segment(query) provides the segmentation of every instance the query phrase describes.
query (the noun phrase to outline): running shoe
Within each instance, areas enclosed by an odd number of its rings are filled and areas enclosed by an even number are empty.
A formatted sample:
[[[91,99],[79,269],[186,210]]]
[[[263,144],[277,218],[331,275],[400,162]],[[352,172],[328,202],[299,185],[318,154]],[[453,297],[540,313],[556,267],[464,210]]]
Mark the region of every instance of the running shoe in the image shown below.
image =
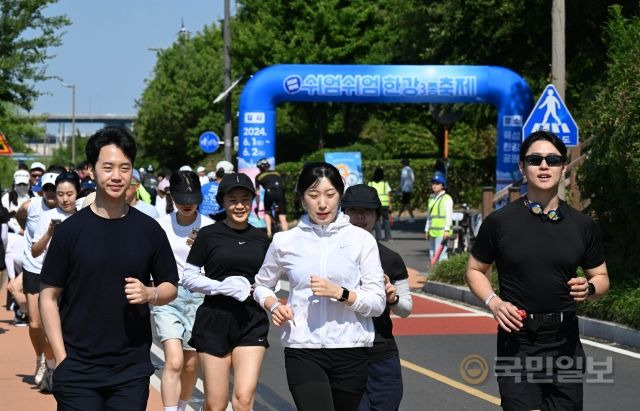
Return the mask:
[[[28,320],[26,316],[27,315],[18,315],[16,314],[13,321],[13,325],[17,327],[24,327],[28,326]]]
[[[51,393],[53,384],[52,383],[53,369],[46,367],[46,369],[44,373],[40,385],[39,383],[39,388],[40,392],[45,393]]]
[[[42,354],[36,358],[36,368],[34,377],[35,383],[36,385],[40,385],[41,383],[47,367],[46,368],[46,363],[45,359],[44,354]]]

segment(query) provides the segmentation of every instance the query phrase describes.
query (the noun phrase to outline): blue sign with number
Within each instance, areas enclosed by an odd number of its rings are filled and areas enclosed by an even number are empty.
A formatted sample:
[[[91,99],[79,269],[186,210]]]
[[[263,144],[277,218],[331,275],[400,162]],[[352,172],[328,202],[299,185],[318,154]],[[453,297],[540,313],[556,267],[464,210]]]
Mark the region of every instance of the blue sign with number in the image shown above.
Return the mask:
[[[220,143],[220,138],[215,133],[210,131],[207,131],[200,135],[199,140],[199,145],[203,152],[208,154],[213,153],[219,149]]]
[[[574,120],[554,85],[548,84],[533,109],[523,127],[523,140],[532,133],[540,130],[549,131],[558,136],[566,145],[570,147],[578,145],[579,137],[579,131],[578,126]]]

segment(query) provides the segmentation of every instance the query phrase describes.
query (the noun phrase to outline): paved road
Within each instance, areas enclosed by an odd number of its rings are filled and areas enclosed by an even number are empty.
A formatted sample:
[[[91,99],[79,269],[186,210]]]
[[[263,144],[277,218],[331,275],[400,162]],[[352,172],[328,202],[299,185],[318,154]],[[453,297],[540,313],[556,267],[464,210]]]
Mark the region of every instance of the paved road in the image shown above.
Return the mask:
[[[407,319],[394,319],[394,328],[403,364],[404,395],[401,410],[498,410],[499,397],[492,366],[495,350],[495,322],[484,311],[414,292],[414,313]],[[0,320],[0,411],[29,410],[37,409],[44,411],[56,409],[53,398],[40,394],[31,387],[29,374],[33,369],[33,357],[26,330],[13,327],[6,312],[2,312]],[[613,382],[585,384],[585,410],[636,410],[640,401],[640,392],[637,388],[640,377],[640,354],[591,341],[583,341],[586,353],[599,363],[612,365],[613,372],[604,376]],[[268,337],[272,347],[268,350],[261,374],[255,410],[289,411],[295,409],[287,385],[283,362],[283,353],[277,329],[273,326]],[[408,266],[425,272],[426,250],[421,231],[424,220],[411,224],[398,222],[393,229],[394,241],[387,244],[403,256]],[[160,409],[158,403],[159,378],[162,366],[162,351],[156,345],[152,351],[152,358],[158,369],[152,381],[153,389],[149,409]],[[197,410],[202,404],[202,381],[198,381],[198,389],[190,408]],[[475,379],[482,380],[482,358],[487,362],[487,376],[481,383],[475,383]],[[464,379],[460,371],[462,360],[474,355],[467,364]],[[279,297],[286,298],[286,291],[282,291]]]
[[[411,317],[407,319],[394,318],[394,330],[400,351],[403,368],[404,394],[400,410],[410,411],[426,409],[435,410],[499,410],[499,392],[493,372],[493,360],[495,353],[496,326],[494,321],[487,313],[468,306],[426,295],[417,289],[413,294],[414,310]],[[636,384],[640,375],[640,354],[594,342],[583,340],[587,356],[606,368],[607,364],[612,366],[613,372],[605,375],[610,382],[585,384],[585,410],[635,410],[640,399]],[[261,374],[255,407],[256,411],[266,410],[281,411],[295,410],[287,385],[284,367],[283,349],[279,341],[278,329],[272,327],[269,336],[271,347],[267,353]],[[426,245],[422,232],[425,220],[419,220],[414,223],[396,223],[393,230],[394,240],[386,244],[402,255],[408,267],[424,272],[426,268]],[[482,360],[487,362],[486,378],[482,379]],[[201,404],[199,396],[192,404],[195,410]],[[279,296],[286,299],[287,291],[281,291]],[[464,378],[460,367],[466,358],[466,366],[462,366]]]

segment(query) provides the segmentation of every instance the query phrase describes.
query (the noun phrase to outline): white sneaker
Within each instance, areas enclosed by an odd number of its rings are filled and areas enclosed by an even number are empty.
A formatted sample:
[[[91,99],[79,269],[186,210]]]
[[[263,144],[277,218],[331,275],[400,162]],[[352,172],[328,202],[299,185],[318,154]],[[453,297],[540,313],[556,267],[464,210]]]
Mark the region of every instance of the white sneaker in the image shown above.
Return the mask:
[[[35,384],[40,385],[41,383],[47,367],[46,368],[46,363],[45,359],[44,354],[42,354],[36,358],[36,367],[34,375]]]
[[[40,385],[39,383],[39,388],[40,392],[47,393],[53,392],[52,391],[52,383],[53,369],[46,367],[46,369],[44,373]]]

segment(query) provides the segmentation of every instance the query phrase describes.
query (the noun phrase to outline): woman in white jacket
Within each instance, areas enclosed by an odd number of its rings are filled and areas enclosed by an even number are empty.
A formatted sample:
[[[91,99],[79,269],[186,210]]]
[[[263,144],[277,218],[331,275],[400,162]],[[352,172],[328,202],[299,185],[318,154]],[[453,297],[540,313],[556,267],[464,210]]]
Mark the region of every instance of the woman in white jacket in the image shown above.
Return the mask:
[[[260,271],[256,276],[254,297],[261,306],[272,313],[272,322],[281,328],[281,337],[285,350],[285,365],[289,387],[297,408],[304,411],[313,410],[356,410],[367,384],[367,347],[373,346],[374,326],[371,318],[382,314],[386,303],[383,273],[375,240],[369,233],[349,223],[349,218],[338,211],[344,186],[339,170],[327,163],[319,162],[306,165],[299,176],[297,188],[306,212],[296,228],[275,235]],[[273,290],[281,276],[286,276],[290,284],[290,293],[287,306],[279,302]]]

